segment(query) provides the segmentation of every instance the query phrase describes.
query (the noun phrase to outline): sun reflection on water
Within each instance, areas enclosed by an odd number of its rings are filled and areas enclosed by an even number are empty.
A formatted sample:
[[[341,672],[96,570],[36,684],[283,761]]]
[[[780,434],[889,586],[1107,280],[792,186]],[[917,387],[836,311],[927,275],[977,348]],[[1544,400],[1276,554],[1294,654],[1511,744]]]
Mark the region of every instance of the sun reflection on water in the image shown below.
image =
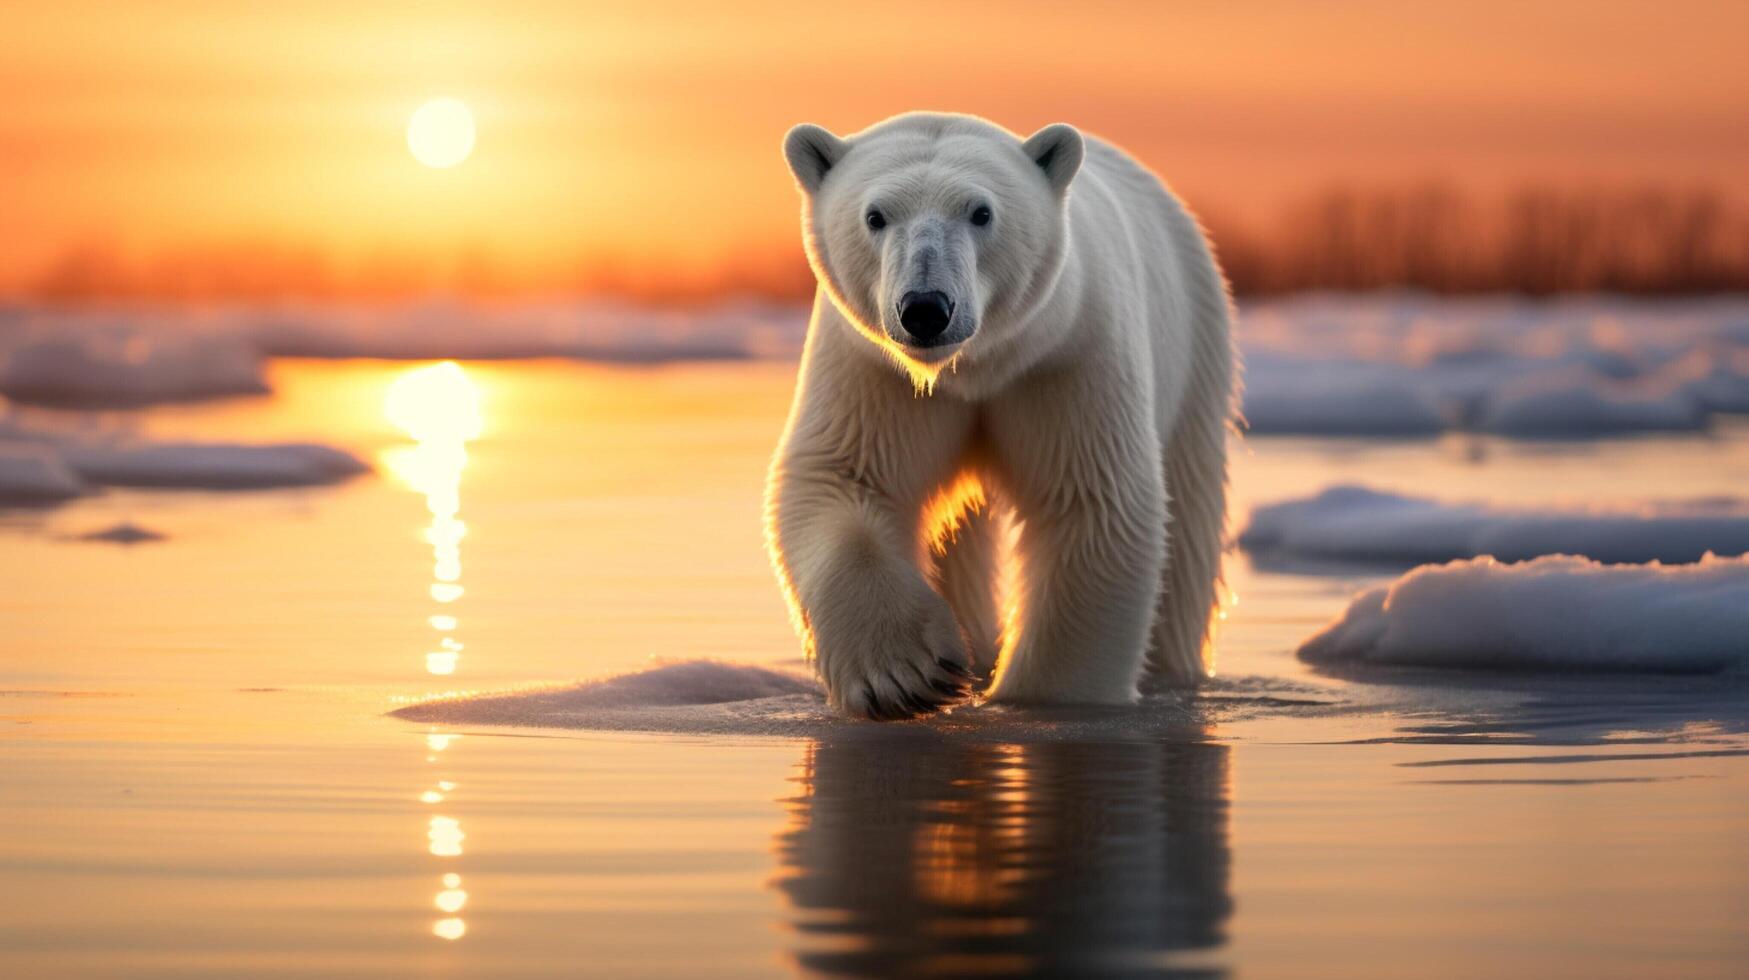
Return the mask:
[[[461,598],[465,591],[462,584],[461,544],[468,530],[459,516],[462,474],[468,462],[467,443],[479,437],[484,427],[478,390],[461,365],[448,361],[412,369],[399,376],[390,386],[383,405],[386,418],[413,439],[415,445],[398,447],[385,454],[385,463],[402,482],[425,497],[430,519],[423,536],[433,551],[433,571],[429,591],[433,601],[447,606]],[[432,675],[451,675],[457,671],[463,646],[453,635],[459,622],[453,614],[433,614],[427,622],[440,635],[436,648],[425,655],[425,669]]]
[[[462,841],[466,838],[455,818],[438,815],[430,818],[428,835],[430,853],[442,857],[455,857],[463,854]]]
[[[459,940],[467,933],[466,923],[458,914],[467,902],[468,894],[462,887],[462,876],[456,871],[446,871],[440,875],[440,888],[432,898],[433,906],[447,917],[433,921],[431,931],[434,936],[449,941]],[[431,856],[445,862],[451,862],[463,857],[466,836],[457,817],[434,813],[426,820],[426,849]],[[442,764],[443,755],[460,736],[430,731],[426,736],[427,762],[435,765]],[[447,779],[437,779],[433,787],[420,793],[420,801],[429,806],[445,803],[457,788],[457,783]]]
[[[464,920],[458,917],[452,917],[437,921],[433,927],[433,932],[436,936],[448,940],[460,939],[466,932],[466,926]]]
[[[383,405],[385,417],[414,441],[414,445],[396,447],[383,455],[387,468],[407,486],[424,496],[430,518],[422,536],[432,549],[433,563],[429,595],[443,610],[429,614],[426,623],[436,636],[423,661],[427,675],[448,676],[457,673],[465,645],[456,636],[460,622],[451,605],[463,597],[461,547],[468,526],[459,518],[462,475],[468,461],[467,444],[480,436],[483,429],[479,392],[461,365],[448,361],[410,369],[391,384]],[[442,916],[431,923],[432,935],[447,941],[461,940],[468,928],[459,914],[468,901],[459,872],[445,871],[431,903]],[[439,861],[452,862],[462,857],[465,837],[459,818],[434,812],[426,820],[426,850]],[[427,764],[442,766],[443,754],[458,736],[432,731],[426,735]],[[447,801],[457,786],[454,781],[440,779],[419,794],[420,803],[434,807]]]

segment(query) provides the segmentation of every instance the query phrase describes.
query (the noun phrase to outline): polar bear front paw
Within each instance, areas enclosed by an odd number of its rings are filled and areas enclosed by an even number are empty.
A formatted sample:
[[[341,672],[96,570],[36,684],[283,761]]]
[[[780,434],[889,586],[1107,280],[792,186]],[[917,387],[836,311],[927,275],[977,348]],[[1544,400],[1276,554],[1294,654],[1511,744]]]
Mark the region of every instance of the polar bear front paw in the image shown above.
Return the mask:
[[[966,699],[974,679],[956,620],[946,602],[920,581],[898,599],[877,589],[844,599],[863,608],[822,623],[817,616],[815,641],[820,673],[832,703],[850,715],[876,720],[895,720],[929,714]]]

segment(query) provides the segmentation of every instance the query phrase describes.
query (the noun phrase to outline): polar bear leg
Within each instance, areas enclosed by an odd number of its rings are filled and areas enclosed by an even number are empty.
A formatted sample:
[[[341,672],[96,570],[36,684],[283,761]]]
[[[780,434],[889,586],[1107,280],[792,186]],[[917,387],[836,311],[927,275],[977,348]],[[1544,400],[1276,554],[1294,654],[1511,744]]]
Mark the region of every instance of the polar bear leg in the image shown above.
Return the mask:
[[[995,702],[1118,704],[1134,702],[1145,657],[1165,560],[1165,499],[1161,468],[1153,467],[1153,479],[1139,479],[1119,493],[1102,493],[1098,487],[1074,506],[1048,513],[1020,511],[1018,628],[1014,636],[1004,638],[1004,650],[990,698]]]
[[[1212,674],[1215,668],[1211,625],[1220,604],[1222,551],[1225,537],[1228,423],[1232,414],[1234,357],[1231,340],[1231,307],[1218,270],[1206,259],[1191,270],[1193,370],[1162,453],[1169,501],[1168,564],[1155,623],[1150,668],[1172,685],[1193,686]],[[1194,227],[1186,227],[1185,235],[1200,236]]]
[[[912,525],[900,515],[909,512],[855,480],[827,469],[791,464],[781,476],[773,503],[775,556],[815,664],[833,704],[854,715],[879,719],[901,718],[926,713],[964,697],[971,675],[958,626],[946,601],[933,590],[914,561]]]
[[[1169,516],[1167,528],[1168,561],[1154,629],[1149,667],[1174,686],[1194,686],[1214,672],[1210,624],[1218,607],[1225,514],[1226,415],[1200,404],[1187,407],[1164,450]],[[1225,405],[1225,394],[1213,404]]]

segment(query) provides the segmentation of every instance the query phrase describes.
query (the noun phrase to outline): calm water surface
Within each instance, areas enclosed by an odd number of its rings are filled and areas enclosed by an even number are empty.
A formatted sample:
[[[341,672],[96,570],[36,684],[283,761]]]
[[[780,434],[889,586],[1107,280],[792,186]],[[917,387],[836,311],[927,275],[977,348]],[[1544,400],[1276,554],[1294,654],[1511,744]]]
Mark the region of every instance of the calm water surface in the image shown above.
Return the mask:
[[[1295,643],[1335,615],[1366,578],[1268,574],[1231,559],[1235,606],[1219,648],[1227,683],[1171,738],[995,739],[859,724],[809,740],[421,726],[384,715],[419,696],[615,675],[667,657],[792,664],[796,649],[761,549],[758,489],[790,392],[786,364],[613,369],[560,364],[466,365],[479,427],[443,378],[404,364],[280,362],[274,399],[148,411],[142,424],[155,435],[339,441],[376,461],[379,475],[325,490],[244,494],[113,493],[53,512],[0,519],[0,973],[9,976],[620,976],[1054,972],[1266,976],[1742,976],[1749,967],[1749,728],[1743,688],[1703,681],[1317,676],[1290,656]],[[1739,425],[1713,437],[1536,447],[1466,439],[1392,444],[1253,439],[1237,461],[1234,511],[1345,479],[1410,492],[1522,502],[1736,493],[1749,484],[1749,432]],[[125,548],[66,540],[125,518],[166,532],[168,542]],[[1338,707],[1256,705],[1254,692]]]

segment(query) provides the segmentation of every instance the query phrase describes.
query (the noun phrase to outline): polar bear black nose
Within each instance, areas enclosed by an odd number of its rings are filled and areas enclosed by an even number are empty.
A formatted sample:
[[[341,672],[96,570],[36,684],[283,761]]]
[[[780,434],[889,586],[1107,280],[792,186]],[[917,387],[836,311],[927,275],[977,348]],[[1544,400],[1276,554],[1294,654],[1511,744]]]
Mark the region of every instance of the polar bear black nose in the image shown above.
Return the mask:
[[[901,297],[898,308],[900,321],[904,329],[919,341],[927,343],[938,337],[947,327],[952,318],[953,304],[944,293],[937,291],[918,292],[912,290]]]

